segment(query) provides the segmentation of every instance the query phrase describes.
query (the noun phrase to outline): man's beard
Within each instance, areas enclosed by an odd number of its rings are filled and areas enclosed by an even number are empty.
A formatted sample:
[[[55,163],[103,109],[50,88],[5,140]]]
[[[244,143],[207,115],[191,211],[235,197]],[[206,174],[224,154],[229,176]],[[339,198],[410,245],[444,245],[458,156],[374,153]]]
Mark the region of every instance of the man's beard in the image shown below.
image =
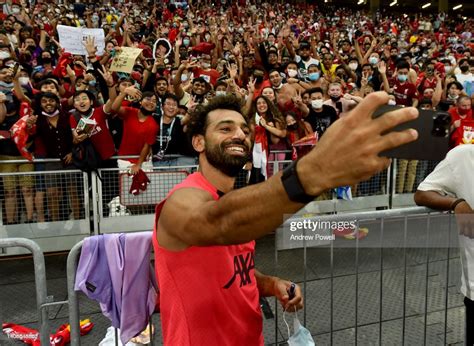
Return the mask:
[[[232,177],[236,177],[240,171],[249,160],[249,149],[247,145],[244,141],[236,140],[230,140],[214,145],[206,145],[205,152],[206,157],[208,162],[214,167],[226,175]],[[226,152],[226,148],[232,144],[244,146],[244,156],[237,156],[231,155]]]

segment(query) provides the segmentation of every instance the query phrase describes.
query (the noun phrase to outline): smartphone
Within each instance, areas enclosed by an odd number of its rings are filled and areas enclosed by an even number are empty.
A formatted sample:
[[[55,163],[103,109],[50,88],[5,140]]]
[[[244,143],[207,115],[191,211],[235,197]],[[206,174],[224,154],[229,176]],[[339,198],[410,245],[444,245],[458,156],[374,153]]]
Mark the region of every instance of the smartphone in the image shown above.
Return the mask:
[[[17,62],[16,62],[12,65],[14,66],[11,66],[13,70],[13,76],[17,76],[16,75],[20,66],[21,65]]]
[[[294,298],[296,293],[296,285],[295,283],[291,283],[291,285],[289,289],[287,291],[289,295],[289,300],[290,300]]]
[[[423,110],[419,110],[419,118],[402,124],[395,127],[390,131],[401,131],[412,128],[418,131],[418,140],[381,153],[380,155],[392,158],[415,160],[427,160],[440,161],[444,159],[449,150],[449,132],[451,120],[449,113],[441,111]],[[379,117],[388,112],[403,108],[400,106],[396,106],[384,105],[376,110],[373,115],[373,119]]]

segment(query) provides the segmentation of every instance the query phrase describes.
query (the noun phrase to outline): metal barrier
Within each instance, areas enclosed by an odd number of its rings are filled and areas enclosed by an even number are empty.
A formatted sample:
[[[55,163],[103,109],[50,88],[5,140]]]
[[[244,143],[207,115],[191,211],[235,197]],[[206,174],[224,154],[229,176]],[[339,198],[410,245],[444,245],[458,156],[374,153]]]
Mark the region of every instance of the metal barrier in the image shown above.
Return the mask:
[[[437,161],[415,160],[394,160],[392,175],[392,182],[393,180],[392,188],[390,192],[391,200],[391,206],[396,207],[413,206],[413,195],[417,187],[434,169],[438,163]]]
[[[78,241],[91,232],[89,201],[88,189],[89,185],[87,174],[79,170],[44,170],[47,166],[43,166],[56,160],[38,160],[36,168],[27,161],[25,171],[12,173],[0,173],[0,181],[3,186],[3,192],[0,198],[0,228],[5,237],[11,236],[31,239],[35,239],[43,251],[54,251],[70,249]],[[21,160],[13,160],[11,161],[2,161],[2,164],[14,164],[18,161],[26,162]],[[16,249],[8,251],[8,255],[23,253]],[[56,238],[55,242],[50,240]]]
[[[40,341],[42,345],[49,345],[48,315],[46,308],[49,304],[48,302],[46,278],[45,263],[43,253],[37,243],[29,239],[19,238],[11,238],[7,239],[0,239],[0,248],[21,247],[29,250],[33,256],[36,292],[36,302],[38,314],[39,331],[40,335]]]
[[[141,191],[139,195],[135,196],[129,194],[130,184],[130,178],[127,173],[122,172],[117,168],[99,169],[98,173],[92,172],[92,182],[93,190],[92,199],[94,214],[94,229],[97,234],[151,230],[154,218],[155,205],[168,194],[170,190],[190,173],[196,171],[197,166],[175,166],[169,167],[164,166],[153,168],[153,172],[147,172],[148,176],[151,181],[145,192]]]
[[[79,255],[82,247],[83,241],[81,241],[74,246],[69,253],[67,260],[67,285],[68,293],[69,315],[69,319],[71,335],[71,346],[80,345],[80,328],[79,305],[78,296],[76,291],[74,289],[75,280],[76,276],[76,270],[78,263]]]
[[[449,275],[454,269],[460,278],[461,264],[452,266],[451,262],[459,261],[459,256],[453,258],[453,249],[458,240],[452,214],[444,214],[424,208],[413,207],[399,209],[317,216],[308,214],[306,218],[291,218],[276,232],[275,245],[275,268],[277,276],[289,278],[302,285],[306,307],[304,311],[304,324],[315,337],[316,344],[405,344],[437,344],[442,343],[437,334],[443,333],[443,344],[447,344],[448,313],[456,308],[463,307],[462,296],[447,289],[453,285]],[[364,241],[341,239],[333,236],[335,226],[345,222],[353,222],[356,229],[369,227],[370,231]],[[286,330],[281,321],[281,310],[275,301],[276,320],[275,330]],[[317,222],[316,229],[297,227],[297,222]],[[442,329],[433,328],[433,324],[442,325]],[[275,333],[275,344],[281,342]],[[449,343],[459,341],[449,339]],[[393,255],[388,262],[389,253]]]
[[[367,210],[379,208],[387,209],[391,205],[390,182],[390,167],[385,171],[377,174],[370,179],[350,187],[351,195],[351,200],[338,199],[334,190],[328,191],[316,199],[316,201],[305,206],[302,212],[319,213],[327,213],[348,212],[358,210]],[[277,172],[282,170],[292,162],[290,159],[283,161],[274,161],[270,163],[273,167],[272,172]],[[410,205],[414,205],[413,200]]]

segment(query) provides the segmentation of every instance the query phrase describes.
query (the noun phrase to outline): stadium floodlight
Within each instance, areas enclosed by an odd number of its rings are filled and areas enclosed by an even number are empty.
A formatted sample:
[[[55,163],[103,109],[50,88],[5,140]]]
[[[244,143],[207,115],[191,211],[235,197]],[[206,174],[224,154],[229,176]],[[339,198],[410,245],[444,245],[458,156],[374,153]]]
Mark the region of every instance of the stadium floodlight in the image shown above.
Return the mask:
[[[455,6],[454,5],[453,10],[457,10],[461,8],[461,7],[464,5],[460,4]]]
[[[427,3],[423,5],[422,8],[424,9],[430,6],[431,4],[432,3]]]
[[[391,7],[397,4],[397,0],[393,0],[395,1],[391,2],[389,6]]]

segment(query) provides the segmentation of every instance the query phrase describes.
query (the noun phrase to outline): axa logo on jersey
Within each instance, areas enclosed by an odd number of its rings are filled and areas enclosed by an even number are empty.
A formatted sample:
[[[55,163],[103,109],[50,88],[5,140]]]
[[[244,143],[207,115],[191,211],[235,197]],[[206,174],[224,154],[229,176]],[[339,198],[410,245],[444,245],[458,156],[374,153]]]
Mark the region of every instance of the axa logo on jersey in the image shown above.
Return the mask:
[[[239,286],[240,287],[247,285],[251,283],[251,276],[250,271],[255,268],[254,253],[253,251],[245,254],[241,254],[234,256],[233,264],[234,270],[233,275],[223,288],[227,289],[231,287],[237,279],[238,283],[237,277],[240,281]]]

